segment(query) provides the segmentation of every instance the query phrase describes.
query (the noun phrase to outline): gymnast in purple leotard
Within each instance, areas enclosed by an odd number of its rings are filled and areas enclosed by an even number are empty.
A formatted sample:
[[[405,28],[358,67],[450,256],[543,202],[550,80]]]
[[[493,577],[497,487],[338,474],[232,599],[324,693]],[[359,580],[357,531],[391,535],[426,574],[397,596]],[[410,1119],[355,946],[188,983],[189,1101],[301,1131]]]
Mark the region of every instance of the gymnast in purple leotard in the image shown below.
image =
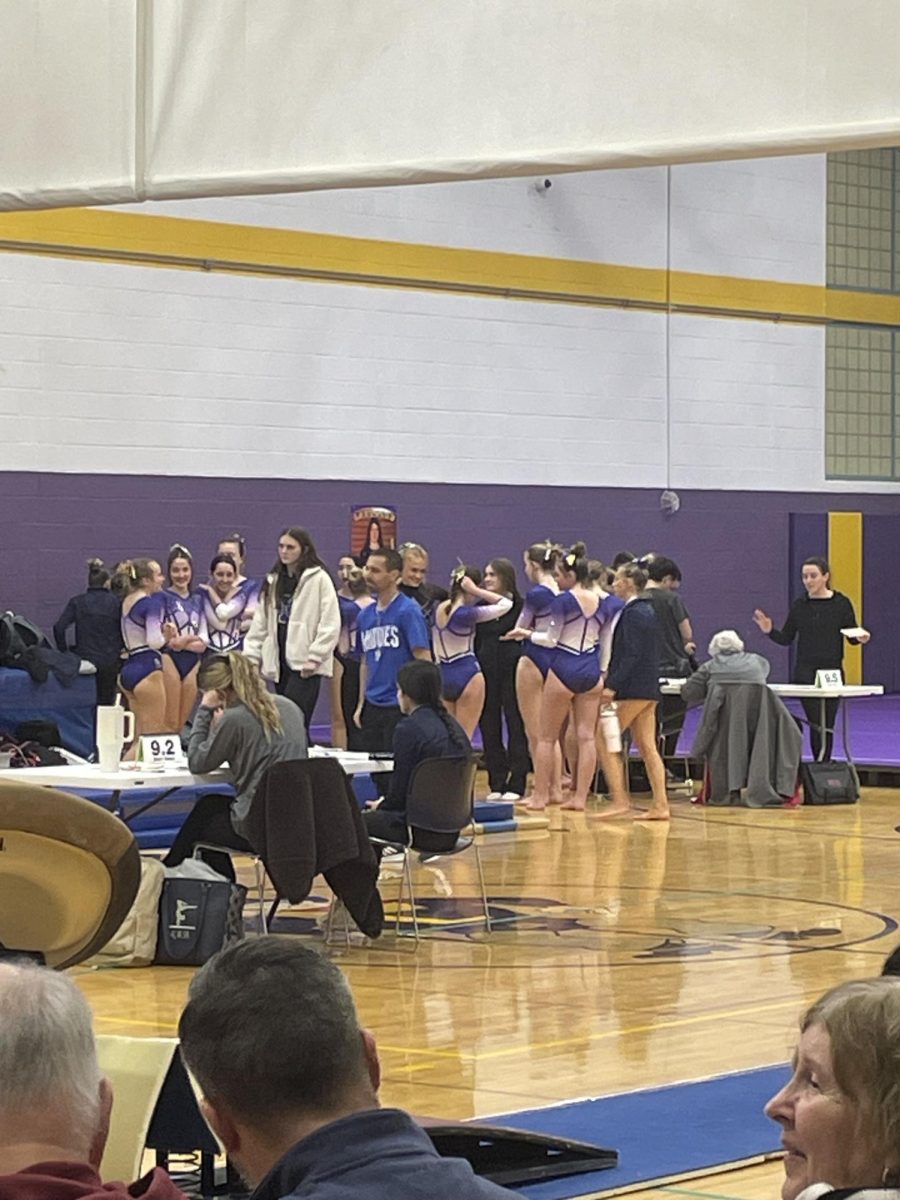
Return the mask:
[[[218,544],[217,555],[231,555],[237,568],[236,591],[230,602],[217,605],[223,610],[222,619],[226,620],[235,615],[240,615],[241,621],[240,628],[242,636],[248,632],[260,598],[262,584],[261,580],[249,578],[244,575],[246,563],[246,539],[239,533],[235,532],[224,537]]]
[[[476,627],[479,623],[496,619],[511,610],[512,601],[509,597],[497,595],[481,587],[482,573],[478,567],[461,565],[452,573],[449,599],[437,605],[432,630],[432,650],[442,678],[442,695],[448,711],[455,717],[471,740],[483,710],[485,691],[484,678],[474,648]]]
[[[237,564],[230,554],[218,554],[211,560],[209,584],[204,587],[204,609],[209,649],[219,656],[242,648],[244,635],[242,625],[246,597],[239,589]]]
[[[561,592],[553,601],[546,629],[534,630],[528,635],[532,643],[548,648],[550,663],[541,699],[540,725],[535,766],[535,785],[530,807],[543,808],[556,797],[552,791],[555,760],[560,734],[571,706],[578,745],[577,771],[571,798],[564,807],[583,811],[596,769],[596,731],[599,713],[601,680],[600,650],[601,630],[606,621],[621,604],[611,596],[603,600],[589,587],[588,564],[584,543],[578,542],[558,561],[555,574]]]
[[[537,746],[539,737],[541,696],[550,662],[549,649],[531,640],[530,633],[546,631],[549,624],[551,605],[559,590],[554,573],[556,565],[563,551],[561,547],[548,540],[528,547],[523,553],[524,572],[531,586],[526,593],[522,610],[516,627],[503,636],[503,640],[522,641],[523,651],[516,668],[516,695],[526,732],[532,763],[536,761]],[[561,752],[555,778],[558,791],[561,771]]]
[[[167,695],[167,722],[179,731],[188,720],[197,696],[197,672],[201,656],[208,646],[205,608],[206,592],[192,587],[193,575],[193,563],[191,553],[182,545],[177,543],[170,548],[167,563],[168,586],[163,592],[165,607],[164,631],[168,638],[163,663]],[[166,670],[168,660],[175,667],[174,671]]]
[[[163,626],[165,611],[161,590],[164,580],[158,562],[147,559],[135,559],[123,564],[121,584],[124,593],[121,619],[122,637],[127,656],[120,672],[120,683],[135,717],[135,739],[125,758],[134,759],[141,735],[150,733],[173,732],[166,722],[166,702],[161,653],[166,641]]]

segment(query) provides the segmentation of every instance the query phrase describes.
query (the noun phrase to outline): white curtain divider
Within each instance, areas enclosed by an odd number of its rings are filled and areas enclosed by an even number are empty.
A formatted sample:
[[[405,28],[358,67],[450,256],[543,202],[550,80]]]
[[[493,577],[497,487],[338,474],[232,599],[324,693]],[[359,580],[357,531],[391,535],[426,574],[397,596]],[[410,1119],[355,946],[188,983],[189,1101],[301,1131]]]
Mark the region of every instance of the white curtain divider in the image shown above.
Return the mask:
[[[805,152],[900,143],[900,4],[895,0],[0,0],[0,98],[18,120],[5,122],[0,139],[0,207],[8,208],[422,182]]]
[[[137,44],[136,0],[0,0],[0,207],[5,210],[83,204],[111,204],[136,198],[136,126]]]

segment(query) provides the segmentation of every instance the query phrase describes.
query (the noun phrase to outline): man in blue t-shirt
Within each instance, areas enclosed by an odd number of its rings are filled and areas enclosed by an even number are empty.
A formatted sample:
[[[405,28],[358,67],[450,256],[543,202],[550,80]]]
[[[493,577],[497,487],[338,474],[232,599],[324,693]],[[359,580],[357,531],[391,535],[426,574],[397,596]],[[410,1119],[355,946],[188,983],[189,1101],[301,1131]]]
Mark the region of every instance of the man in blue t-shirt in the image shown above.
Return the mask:
[[[357,648],[361,656],[359,703],[353,721],[362,731],[364,748],[370,752],[391,751],[393,732],[402,714],[397,699],[397,671],[413,658],[431,659],[428,631],[419,604],[398,592],[403,563],[398,551],[383,548],[370,554],[365,567],[366,580],[377,601],[360,612],[357,631]]]

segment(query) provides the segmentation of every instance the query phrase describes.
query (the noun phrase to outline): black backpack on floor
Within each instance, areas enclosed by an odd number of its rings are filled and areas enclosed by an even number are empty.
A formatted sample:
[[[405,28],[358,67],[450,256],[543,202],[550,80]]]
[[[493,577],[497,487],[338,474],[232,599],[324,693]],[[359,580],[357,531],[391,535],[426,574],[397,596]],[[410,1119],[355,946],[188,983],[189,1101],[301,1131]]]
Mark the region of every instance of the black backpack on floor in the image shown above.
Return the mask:
[[[803,805],[852,804],[858,802],[859,792],[855,776],[849,764],[841,761],[815,761],[801,763],[801,779],[803,787]]]

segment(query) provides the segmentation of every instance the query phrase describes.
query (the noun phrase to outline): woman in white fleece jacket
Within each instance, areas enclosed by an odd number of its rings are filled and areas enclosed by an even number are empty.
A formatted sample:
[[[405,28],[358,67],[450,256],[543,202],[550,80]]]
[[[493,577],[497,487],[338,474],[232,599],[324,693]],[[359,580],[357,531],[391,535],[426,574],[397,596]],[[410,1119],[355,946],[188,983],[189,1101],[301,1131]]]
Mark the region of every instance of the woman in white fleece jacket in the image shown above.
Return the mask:
[[[244,643],[244,654],[259,665],[264,678],[275,682],[277,692],[294,702],[302,712],[307,730],[318,696],[322,677],[332,677],[334,654],[340,631],[339,605],[334,585],[307,531],[299,527],[289,527],[280,534],[277,562],[263,584],[258,605]]]

